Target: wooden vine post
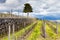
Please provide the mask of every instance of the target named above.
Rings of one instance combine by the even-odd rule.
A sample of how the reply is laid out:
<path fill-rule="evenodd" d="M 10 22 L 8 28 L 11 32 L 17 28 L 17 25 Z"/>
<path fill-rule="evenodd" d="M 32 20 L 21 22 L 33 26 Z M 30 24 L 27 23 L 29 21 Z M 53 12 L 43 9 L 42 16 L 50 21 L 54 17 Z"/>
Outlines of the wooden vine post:
<path fill-rule="evenodd" d="M 14 36 L 15 31 L 15 27 L 14 22 L 12 28 L 13 26 L 13 40 L 15 40 L 15 34 Z"/>
<path fill-rule="evenodd" d="M 44 19 L 43 21 L 43 30 L 44 38 L 46 38 L 46 25 L 45 27 L 46 23 Z"/>
<path fill-rule="evenodd" d="M 56 22 L 56 34 L 58 34 L 58 22 Z"/>
<path fill-rule="evenodd" d="M 10 40 L 10 38 L 11 26 L 10 25 L 12 24 L 8 23 L 8 40 Z"/>

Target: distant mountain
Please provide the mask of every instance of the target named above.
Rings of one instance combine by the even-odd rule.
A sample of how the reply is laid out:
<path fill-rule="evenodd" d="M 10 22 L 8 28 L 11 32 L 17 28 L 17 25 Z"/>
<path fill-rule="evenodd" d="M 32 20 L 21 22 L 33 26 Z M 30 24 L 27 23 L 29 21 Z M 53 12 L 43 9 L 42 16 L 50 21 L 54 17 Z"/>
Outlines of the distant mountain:
<path fill-rule="evenodd" d="M 35 17 L 39 19 L 50 20 L 60 20 L 60 17 L 56 16 L 48 15 L 35 15 Z"/>

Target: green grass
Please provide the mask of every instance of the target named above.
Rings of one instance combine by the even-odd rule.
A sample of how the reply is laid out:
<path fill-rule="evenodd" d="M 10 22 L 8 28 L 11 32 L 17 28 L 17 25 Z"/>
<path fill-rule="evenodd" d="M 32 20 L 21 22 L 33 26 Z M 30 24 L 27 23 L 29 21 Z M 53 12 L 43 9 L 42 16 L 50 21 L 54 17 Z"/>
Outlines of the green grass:
<path fill-rule="evenodd" d="M 56 37 L 56 33 L 52 32 L 54 31 L 50 29 L 52 28 L 48 27 L 50 26 L 46 24 L 46 32 L 49 37 L 54 38 Z"/>
<path fill-rule="evenodd" d="M 30 35 L 27 39 L 28 40 L 36 40 L 39 35 L 41 34 L 40 30 L 42 22 L 40 21 L 38 21 L 38 22 Z"/>
<path fill-rule="evenodd" d="M 27 39 L 28 40 L 38 40 L 36 39 L 40 40 L 44 39 L 43 40 L 56 40 L 59 36 L 60 38 L 59 34 L 57 34 L 54 32 L 53 31 L 49 26 L 48 24 L 45 25 L 46 29 L 46 33 L 47 37 L 45 39 L 43 37 L 38 39 L 38 38 L 41 34 L 41 29 L 40 31 L 41 27 L 42 21 L 38 21 L 37 25 L 36 26 L 33 31 Z M 56 28 L 56 25 L 54 25 L 51 23 L 54 28 Z M 60 31 L 59 27 L 58 29 L 58 33 Z M 60 26 L 60 25 L 59 24 L 59 26 Z"/>
<path fill-rule="evenodd" d="M 55 40 L 60 37 L 60 23 L 58 26 L 58 33 L 57 35 L 54 31 L 53 33 L 54 29 L 53 31 L 50 27 L 52 27 L 56 28 L 56 25 L 52 25 L 54 24 L 49 22 L 52 26 L 48 27 L 50 26 L 46 24 L 46 32 L 49 37 L 48 36 L 48 40 L 50 36 L 51 39 L 49 40 L 53 39 L 51 40 Z"/>
<path fill-rule="evenodd" d="M 57 24 L 58 26 L 58 36 L 60 36 L 60 24 Z M 54 21 L 55 24 L 54 26 L 54 24 L 49 22 L 54 28 L 56 28 L 56 23 Z M 48 24 L 48 26 L 49 26 L 49 25 Z"/>
<path fill-rule="evenodd" d="M 23 28 L 23 29 L 19 31 L 14 34 L 16 36 L 14 37 L 18 37 L 22 35 L 23 35 L 23 32 L 24 34 L 26 30 L 27 30 L 35 24 L 37 22 L 35 22 L 25 28 Z M 8 40 L 8 36 L 4 37 L 3 38 L 2 40 Z M 11 33 L 11 40 L 12 40 L 13 36 Z"/>

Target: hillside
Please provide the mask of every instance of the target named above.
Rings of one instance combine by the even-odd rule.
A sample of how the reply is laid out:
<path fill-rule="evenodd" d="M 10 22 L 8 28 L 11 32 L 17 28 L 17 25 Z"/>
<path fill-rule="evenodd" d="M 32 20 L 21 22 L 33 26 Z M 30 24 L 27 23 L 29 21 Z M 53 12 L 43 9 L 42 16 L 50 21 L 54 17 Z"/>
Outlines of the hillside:
<path fill-rule="evenodd" d="M 21 17 L 23 16 L 13 15 L 15 14 L 4 13 L 0 13 L 0 18 L 16 18 Z"/>

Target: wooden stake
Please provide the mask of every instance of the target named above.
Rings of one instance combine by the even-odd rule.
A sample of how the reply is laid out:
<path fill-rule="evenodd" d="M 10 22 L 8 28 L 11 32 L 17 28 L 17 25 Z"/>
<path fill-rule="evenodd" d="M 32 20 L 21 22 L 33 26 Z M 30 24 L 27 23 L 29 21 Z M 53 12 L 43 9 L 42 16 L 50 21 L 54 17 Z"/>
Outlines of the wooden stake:
<path fill-rule="evenodd" d="M 58 34 L 58 23 L 56 21 L 56 34 Z"/>
<path fill-rule="evenodd" d="M 13 23 L 13 40 L 16 39 L 14 37 L 15 25 Z"/>
<path fill-rule="evenodd" d="M 9 23 L 9 27 L 8 36 L 8 40 L 10 40 L 10 36 L 11 28 Z"/>

